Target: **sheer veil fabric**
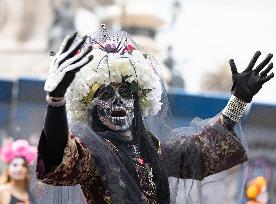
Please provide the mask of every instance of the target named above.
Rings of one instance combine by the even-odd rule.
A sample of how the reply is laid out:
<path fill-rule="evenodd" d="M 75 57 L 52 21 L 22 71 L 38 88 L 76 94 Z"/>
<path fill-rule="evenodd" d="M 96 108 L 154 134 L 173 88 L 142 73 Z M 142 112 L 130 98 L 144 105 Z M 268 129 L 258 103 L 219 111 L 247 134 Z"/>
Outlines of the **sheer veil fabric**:
<path fill-rule="evenodd" d="M 218 190 L 218 186 L 229 185 L 229 179 L 236 178 L 237 171 L 222 171 L 227 169 L 223 166 L 230 167 L 237 164 L 225 164 L 233 162 L 230 159 L 223 161 L 221 157 L 215 155 L 214 152 L 222 151 L 225 154 L 238 144 L 243 144 L 240 146 L 246 147 L 246 141 L 242 133 L 240 124 L 236 124 L 235 131 L 230 131 L 218 123 L 221 114 L 205 120 L 196 119 L 192 121 L 189 127 L 185 127 L 175 128 L 166 90 L 162 78 L 162 72 L 158 63 L 155 58 L 137 44 L 125 32 L 107 34 L 116 38 L 120 37 L 120 41 L 133 46 L 144 55 L 147 62 L 154 71 L 159 80 L 162 91 L 160 102 L 160 110 L 154 115 L 148 114 L 145 116 L 143 110 L 141 110 L 142 119 L 144 126 L 148 132 L 159 140 L 160 144 L 160 148 L 159 159 L 162 163 L 163 169 L 168 178 L 170 199 L 170 203 L 198 204 L 213 203 L 211 204 L 224 203 L 229 197 L 230 192 Z M 78 120 L 70 115 L 70 110 L 68 117 L 70 125 L 70 130 L 74 136 L 79 137 L 82 142 L 86 144 L 89 149 L 93 153 L 96 163 L 100 170 L 101 178 L 106 188 L 110 193 L 113 203 L 142 203 L 141 198 L 142 193 L 139 186 L 133 177 L 107 144 L 105 139 L 116 137 L 116 134 L 110 133 L 100 133 L 93 131 L 90 125 L 89 117 L 84 121 Z M 79 186 L 53 186 L 42 183 L 35 178 L 35 167 L 32 167 L 33 174 L 30 182 L 31 202 L 36 203 L 44 204 L 87 203 Z M 90 34 L 92 39 L 100 41 L 102 37 L 102 33 Z M 240 174 L 240 182 L 244 182 L 246 165 L 242 165 L 244 172 Z M 69 88 L 72 89 L 78 84 L 78 74 Z M 210 170 L 205 170 L 202 166 L 208 162 L 210 163 Z M 237 201 L 242 192 L 242 188 L 234 195 Z M 91 113 L 94 107 L 91 103 L 87 111 Z M 219 146 L 214 144 L 224 136 L 223 142 L 219 141 Z M 97 63 L 108 63 L 108 61 L 103 60 Z M 208 148 L 210 154 L 206 153 L 202 154 Z M 71 97 L 67 93 L 67 100 Z M 218 169 L 223 172 L 217 174 Z M 205 138 L 205 134 L 210 136 Z M 209 174 L 214 172 L 214 176 Z"/>

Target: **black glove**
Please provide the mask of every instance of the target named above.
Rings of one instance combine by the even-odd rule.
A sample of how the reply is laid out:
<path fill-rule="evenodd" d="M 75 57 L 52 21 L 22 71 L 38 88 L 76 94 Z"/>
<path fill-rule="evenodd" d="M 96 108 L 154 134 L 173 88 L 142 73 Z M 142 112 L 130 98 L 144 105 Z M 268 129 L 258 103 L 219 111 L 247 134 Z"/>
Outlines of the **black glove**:
<path fill-rule="evenodd" d="M 51 75 L 48 76 L 49 78 L 54 77 L 61 79 L 56 81 L 59 83 L 56 85 L 55 89 L 49 92 L 49 95 L 53 97 L 64 97 L 67 89 L 75 77 L 75 75 L 79 70 L 93 59 L 93 56 L 89 54 L 93 47 L 84 47 L 82 50 L 81 48 L 84 44 L 86 40 L 87 36 L 82 37 L 80 41 L 74 43 L 77 35 L 77 32 L 66 37 L 58 53 L 54 57 L 51 65 L 54 70 Z M 50 81 L 52 79 L 46 79 Z M 54 82 L 49 82 L 52 83 Z"/>
<path fill-rule="evenodd" d="M 267 66 L 268 62 L 269 63 L 273 56 L 272 54 L 268 54 L 266 58 L 254 69 L 253 68 L 257 60 L 261 54 L 261 52 L 257 51 L 254 55 L 250 62 L 248 66 L 243 72 L 239 73 L 238 72 L 235 64 L 233 59 L 230 59 L 229 63 L 231 68 L 232 74 L 233 85 L 231 91 L 231 93 L 240 99 L 249 104 L 252 100 L 253 96 L 257 94 L 262 87 L 262 85 L 274 77 L 274 73 L 272 71 L 272 73 L 268 75 L 269 71 L 273 68 L 273 64 L 272 62 Z"/>

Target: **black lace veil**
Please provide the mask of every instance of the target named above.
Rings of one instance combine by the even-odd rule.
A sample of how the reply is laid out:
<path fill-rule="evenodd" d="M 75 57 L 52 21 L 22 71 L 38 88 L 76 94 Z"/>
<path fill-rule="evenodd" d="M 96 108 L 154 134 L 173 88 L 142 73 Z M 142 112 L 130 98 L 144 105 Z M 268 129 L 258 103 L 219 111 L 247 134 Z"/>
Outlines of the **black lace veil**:
<path fill-rule="evenodd" d="M 226 203 L 227 199 L 232 195 L 227 189 L 231 183 L 238 181 L 243 183 L 246 169 L 245 165 L 241 165 L 240 170 L 235 169 L 229 170 L 213 175 L 206 175 L 206 178 L 202 177 L 202 157 L 201 150 L 193 140 L 193 136 L 201 134 L 208 127 L 212 127 L 206 134 L 226 135 L 229 138 L 234 136 L 228 130 L 218 125 L 213 125 L 221 113 L 211 119 L 203 120 L 197 119 L 192 121 L 190 127 L 175 128 L 173 117 L 170 108 L 166 90 L 162 78 L 162 71 L 157 61 L 147 51 L 142 48 L 129 37 L 127 33 L 122 32 L 116 33 L 110 33 L 104 29 L 104 30 L 91 36 L 87 42 L 88 44 L 92 42 L 94 46 L 98 45 L 98 49 L 105 49 L 101 46 L 101 42 L 107 39 L 116 41 L 116 47 L 109 51 L 116 53 L 127 45 L 131 45 L 143 55 L 159 82 L 161 92 L 160 103 L 160 109 L 154 114 L 150 114 L 144 115 L 143 109 L 139 102 L 139 95 L 136 96 L 135 115 L 132 132 L 140 145 L 142 154 L 145 159 L 153 168 L 153 179 L 156 185 L 157 203 L 176 203 L 193 204 L 210 203 L 214 204 L 219 203 Z M 111 131 L 107 131 L 101 132 L 95 131 L 89 123 L 94 108 L 96 108 L 92 102 L 87 109 L 89 117 L 86 117 L 86 122 L 80 121 L 69 116 L 70 126 L 70 130 L 75 136 L 80 138 L 88 147 L 95 157 L 96 163 L 99 167 L 102 181 L 110 193 L 113 203 L 144 203 L 142 192 L 138 184 L 136 176 L 131 173 L 132 166 L 128 164 L 128 158 L 123 159 L 123 163 L 118 157 L 106 144 L 105 139 L 111 140 L 117 144 L 117 148 L 124 153 L 124 149 L 120 146 L 125 142 L 116 139 L 118 135 Z M 69 203 L 86 203 L 86 202 L 79 185 L 75 186 L 51 186 L 42 183 L 35 178 L 35 171 L 33 166 L 32 169 L 33 174 L 30 187 L 31 197 L 31 203 L 48 203 L 58 204 Z M 241 142 L 245 146 L 246 142 L 241 131 L 240 124 L 235 126 L 235 142 Z M 236 192 L 234 185 L 233 195 L 236 201 L 243 191 Z M 78 74 L 70 88 L 73 89 L 78 85 Z M 150 137 L 157 138 L 161 145 L 159 149 Z M 210 158 L 210 162 L 215 164 L 221 161 L 214 161 L 219 158 Z M 102 60 L 97 64 L 108 63 L 108 60 Z M 210 149 L 214 150 L 218 147 L 210 145 Z M 139 61 L 134 63 L 133 67 L 135 70 L 135 63 L 139 63 Z M 182 169 L 186 169 L 184 173 Z"/>

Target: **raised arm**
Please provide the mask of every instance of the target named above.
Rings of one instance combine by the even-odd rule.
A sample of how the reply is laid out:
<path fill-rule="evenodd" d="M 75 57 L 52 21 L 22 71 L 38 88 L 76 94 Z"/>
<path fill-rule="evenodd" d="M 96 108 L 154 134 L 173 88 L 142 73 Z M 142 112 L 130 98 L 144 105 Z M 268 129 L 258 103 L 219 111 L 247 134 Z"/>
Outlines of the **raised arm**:
<path fill-rule="evenodd" d="M 274 77 L 274 73 L 268 74 L 273 67 L 273 62 L 269 63 L 273 56 L 272 54 L 268 54 L 266 58 L 254 69 L 253 69 L 255 65 L 257 60 L 262 53 L 258 50 L 254 55 L 246 69 L 242 73 L 238 73 L 236 66 L 232 58 L 229 62 L 231 68 L 233 84 L 231 90 L 232 96 L 229 101 L 226 107 L 223 111 L 223 115 L 227 118 L 231 119 L 234 122 L 239 122 L 244 110 L 246 103 L 250 103 L 255 95 L 257 94 L 262 87 L 262 85 Z"/>
<path fill-rule="evenodd" d="M 230 168 L 247 160 L 246 152 L 240 140 L 234 131 L 235 124 L 239 122 L 247 103 L 251 102 L 254 95 L 261 89 L 263 84 L 273 78 L 274 74 L 272 73 L 268 75 L 269 71 L 274 67 L 272 63 L 268 64 L 272 58 L 272 54 L 269 54 L 254 70 L 253 68 L 257 60 L 261 53 L 257 51 L 248 66 L 243 72 L 239 73 L 238 72 L 233 59 L 230 60 L 230 64 L 232 72 L 233 84 L 231 91 L 233 95 L 231 97 L 227 105 L 222 112 L 215 118 L 210 121 L 196 133 L 191 135 L 183 135 L 186 134 L 176 130 L 175 132 L 179 136 L 169 142 L 164 143 L 162 147 L 164 160 L 168 167 L 169 175 L 174 177 L 189 178 L 201 180 L 205 177 L 222 171 Z"/>
<path fill-rule="evenodd" d="M 85 42 L 86 36 L 82 37 L 79 41 L 76 41 L 77 32 L 68 36 L 64 40 L 58 52 L 52 59 L 48 76 L 45 85 L 45 91 L 47 91 L 47 100 L 46 98 L 48 104 L 43 133 L 41 134 L 45 136 L 44 146 L 45 150 L 44 154 L 45 162 L 50 166 L 57 166 L 62 161 L 64 149 L 66 145 L 68 136 L 68 127 L 65 107 L 65 103 L 64 96 L 68 87 L 74 79 L 75 75 L 81 68 L 92 60 L 93 56 L 89 54 L 91 50 L 91 47 L 85 47 L 81 49 Z"/>

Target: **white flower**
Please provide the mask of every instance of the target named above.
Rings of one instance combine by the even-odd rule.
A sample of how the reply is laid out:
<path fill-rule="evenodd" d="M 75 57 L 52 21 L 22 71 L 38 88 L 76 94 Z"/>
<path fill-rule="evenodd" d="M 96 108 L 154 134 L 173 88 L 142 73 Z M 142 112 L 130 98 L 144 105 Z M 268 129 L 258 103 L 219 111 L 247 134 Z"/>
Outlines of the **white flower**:
<path fill-rule="evenodd" d="M 128 76 L 125 80 L 130 83 L 134 81 L 138 83 L 139 89 L 141 91 L 147 89 L 151 90 L 144 96 L 139 98 L 139 102 L 141 106 L 144 116 L 157 114 L 161 107 L 161 103 L 162 87 L 160 79 L 148 60 L 143 55 L 139 50 L 134 50 L 127 58 L 124 54 L 123 58 L 119 53 L 108 53 L 100 49 L 94 49 L 92 52 L 94 59 L 77 73 L 75 79 L 70 86 L 66 94 L 68 115 L 69 121 L 73 122 L 76 121 L 81 121 L 88 124 L 89 112 L 92 104 L 92 100 L 89 104 L 84 104 L 82 100 L 87 96 L 90 91 L 90 87 L 94 84 L 97 83 L 101 85 L 113 82 L 122 83 L 122 77 Z"/>

